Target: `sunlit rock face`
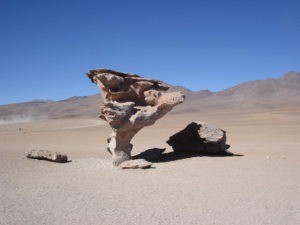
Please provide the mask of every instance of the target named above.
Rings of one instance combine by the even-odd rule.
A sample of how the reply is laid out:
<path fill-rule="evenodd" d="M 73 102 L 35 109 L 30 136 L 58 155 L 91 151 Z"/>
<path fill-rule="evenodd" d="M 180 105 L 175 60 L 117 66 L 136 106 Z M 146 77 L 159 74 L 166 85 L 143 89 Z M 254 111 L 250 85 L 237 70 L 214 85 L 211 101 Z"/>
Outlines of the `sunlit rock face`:
<path fill-rule="evenodd" d="M 105 69 L 98 69 L 96 70 L 92 70 L 87 74 L 91 81 L 97 85 L 101 90 L 103 101 L 103 106 L 101 107 L 100 118 L 108 122 L 113 131 L 108 141 L 108 150 L 112 155 L 114 165 L 118 165 L 122 162 L 131 159 L 131 151 L 133 146 L 130 142 L 136 133 L 144 127 L 154 124 L 156 120 L 162 117 L 167 113 L 172 110 L 173 107 L 183 102 L 186 97 L 180 92 L 175 92 L 165 93 L 170 88 L 160 81 L 141 77 L 134 74 L 123 73 Z"/>

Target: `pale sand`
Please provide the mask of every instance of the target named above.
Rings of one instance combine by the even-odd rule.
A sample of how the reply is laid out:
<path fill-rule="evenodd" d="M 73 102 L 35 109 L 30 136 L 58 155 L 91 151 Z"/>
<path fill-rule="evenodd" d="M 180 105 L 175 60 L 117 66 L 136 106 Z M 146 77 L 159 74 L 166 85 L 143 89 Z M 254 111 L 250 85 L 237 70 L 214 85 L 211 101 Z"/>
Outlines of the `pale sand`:
<path fill-rule="evenodd" d="M 293 225 L 300 224 L 300 108 L 286 108 L 270 112 L 265 110 L 241 111 L 223 111 L 175 114 L 166 116 L 151 127 L 145 128 L 133 140 L 135 154 L 154 147 L 167 147 L 167 152 L 172 151 L 165 142 L 169 136 L 180 130 L 192 121 L 204 121 L 221 127 L 227 131 L 228 143 L 232 145 L 231 151 L 238 154 L 243 154 L 243 157 L 195 157 L 154 163 L 154 169 L 142 170 L 122 170 L 111 167 L 110 156 L 106 150 L 106 139 L 109 135 L 111 128 L 95 119 L 65 119 L 34 122 L 19 124 L 0 125 L 0 225 L 26 224 L 30 225 L 53 224 L 117 224 L 121 225 L 126 224 L 198 224 L 209 225 L 213 224 L 260 225 Z M 45 161 L 31 160 L 23 157 L 23 152 L 32 149 L 45 149 L 67 153 L 73 161 L 67 164 L 58 164 Z"/>

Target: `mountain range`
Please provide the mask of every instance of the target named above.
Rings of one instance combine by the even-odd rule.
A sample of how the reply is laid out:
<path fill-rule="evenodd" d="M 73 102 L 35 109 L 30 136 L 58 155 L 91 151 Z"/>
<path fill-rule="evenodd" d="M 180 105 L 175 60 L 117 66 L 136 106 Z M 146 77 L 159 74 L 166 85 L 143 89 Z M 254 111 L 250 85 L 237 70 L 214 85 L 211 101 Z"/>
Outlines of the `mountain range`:
<path fill-rule="evenodd" d="M 174 109 L 171 113 L 180 113 L 188 111 L 217 110 L 236 108 L 259 108 L 270 109 L 282 107 L 300 106 L 300 72 L 290 72 L 279 78 L 272 78 L 264 80 L 258 80 L 242 83 L 236 86 L 217 92 L 212 92 L 208 90 L 192 91 L 184 87 L 170 85 L 169 91 L 182 91 L 186 97 L 186 101 L 182 104 Z M 101 97 L 99 93 L 95 95 L 78 97 L 73 97 L 59 101 L 50 101 L 36 100 L 29 102 L 4 105 L 0 105 L 0 120 L 4 121 L 16 118 L 25 118 L 29 117 L 38 119 L 49 118 L 87 117 L 97 117 L 101 103 Z"/>

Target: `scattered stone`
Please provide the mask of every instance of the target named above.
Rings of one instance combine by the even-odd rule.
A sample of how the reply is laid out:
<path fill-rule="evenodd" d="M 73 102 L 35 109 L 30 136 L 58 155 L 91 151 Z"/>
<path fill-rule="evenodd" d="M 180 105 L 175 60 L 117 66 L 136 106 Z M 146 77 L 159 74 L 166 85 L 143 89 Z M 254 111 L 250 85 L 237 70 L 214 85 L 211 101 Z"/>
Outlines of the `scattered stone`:
<path fill-rule="evenodd" d="M 61 163 L 65 163 L 68 162 L 68 158 L 67 155 L 56 152 L 52 152 L 47 150 L 32 150 L 28 152 L 25 152 L 25 156 L 28 158 L 33 159 L 45 160 L 55 162 Z"/>
<path fill-rule="evenodd" d="M 234 154 L 226 150 L 231 146 L 226 144 L 226 132 L 221 129 L 205 123 L 199 122 L 201 123 L 192 122 L 184 129 L 175 134 L 176 135 L 171 136 L 167 142 L 173 148 L 174 152 L 189 152 L 200 153 L 213 154 L 230 155 Z"/>
<path fill-rule="evenodd" d="M 136 160 L 131 160 L 125 161 L 119 164 L 119 167 L 122 169 L 143 169 L 150 168 L 152 165 L 152 163 L 147 161 L 143 159 L 134 159 Z"/>
<path fill-rule="evenodd" d="M 123 162 L 131 159 L 131 151 L 133 146 L 130 142 L 136 133 L 146 126 L 153 125 L 156 121 L 167 113 L 172 110 L 173 107 L 183 102 L 186 97 L 180 92 L 165 92 L 170 88 L 162 82 L 157 80 L 149 79 L 138 76 L 139 75 L 118 72 L 106 69 L 99 69 L 97 70 L 92 70 L 87 74 L 91 81 L 97 85 L 101 91 L 103 100 L 103 105 L 101 109 L 100 118 L 108 122 L 112 129 L 112 133 L 108 141 L 108 150 L 112 155 L 114 165 L 118 165 Z"/>

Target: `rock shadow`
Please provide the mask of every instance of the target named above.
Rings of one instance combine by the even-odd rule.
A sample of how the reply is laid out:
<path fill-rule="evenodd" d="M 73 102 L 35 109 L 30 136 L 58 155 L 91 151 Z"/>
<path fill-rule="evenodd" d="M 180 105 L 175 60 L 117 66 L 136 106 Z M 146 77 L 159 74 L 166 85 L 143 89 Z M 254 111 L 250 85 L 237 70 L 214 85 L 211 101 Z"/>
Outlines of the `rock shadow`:
<path fill-rule="evenodd" d="M 150 162 L 155 163 L 161 163 L 168 162 L 185 159 L 196 157 L 241 157 L 245 155 L 240 154 L 236 154 L 229 152 L 224 152 L 216 154 L 203 153 L 191 152 L 172 152 L 164 153 L 165 149 L 153 148 L 144 151 L 132 157 L 134 159 L 144 159 Z"/>

